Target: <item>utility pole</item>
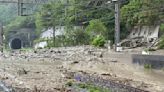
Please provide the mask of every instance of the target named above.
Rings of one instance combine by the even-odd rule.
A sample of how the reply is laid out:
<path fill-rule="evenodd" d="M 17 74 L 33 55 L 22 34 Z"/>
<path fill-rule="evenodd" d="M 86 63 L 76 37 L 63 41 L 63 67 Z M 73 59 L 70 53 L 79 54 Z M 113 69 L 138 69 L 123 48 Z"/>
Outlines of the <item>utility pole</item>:
<path fill-rule="evenodd" d="M 4 24 L 0 23 L 0 50 L 3 54 L 3 25 Z"/>
<path fill-rule="evenodd" d="M 18 0 L 17 5 L 18 7 L 17 11 L 18 9 L 18 15 L 21 15 L 21 0 Z"/>
<path fill-rule="evenodd" d="M 22 1 L 24 0 L 18 0 L 18 4 L 17 2 L 18 6 L 18 15 L 21 16 L 29 16 L 26 14 L 24 14 L 24 11 L 26 11 L 26 7 L 25 9 L 24 5 L 27 4 Z"/>
<path fill-rule="evenodd" d="M 120 37 L 120 1 L 118 0 L 111 0 L 114 2 L 115 6 L 115 51 L 118 51 L 117 47 L 118 48 L 119 47 Z"/>

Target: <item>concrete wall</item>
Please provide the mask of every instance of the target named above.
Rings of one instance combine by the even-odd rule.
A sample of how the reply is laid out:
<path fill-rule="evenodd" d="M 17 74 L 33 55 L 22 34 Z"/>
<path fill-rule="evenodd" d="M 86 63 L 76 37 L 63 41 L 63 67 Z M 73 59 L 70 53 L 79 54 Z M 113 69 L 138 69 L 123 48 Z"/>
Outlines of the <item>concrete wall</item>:
<path fill-rule="evenodd" d="M 141 26 L 138 26 L 134 27 L 134 28 L 131 32 L 129 36 L 129 38 L 141 37 L 148 38 L 148 39 L 151 38 L 158 38 L 159 32 L 159 27 L 161 26 L 143 26 L 139 27 Z"/>
<path fill-rule="evenodd" d="M 53 28 L 49 28 L 49 29 L 45 31 L 41 34 L 40 38 L 52 38 L 53 36 Z M 64 34 L 64 31 L 65 27 L 63 26 L 56 26 L 55 31 L 55 36 L 62 35 Z"/>
<path fill-rule="evenodd" d="M 132 55 L 132 61 L 134 64 L 138 64 L 143 66 L 147 64 L 151 65 L 153 67 L 151 68 L 158 69 L 163 69 L 164 67 L 164 56 L 158 55 L 143 55 L 136 54 Z"/>
<path fill-rule="evenodd" d="M 42 33 L 41 34 L 40 38 L 51 39 L 53 36 L 53 28 L 50 28 L 48 29 Z M 55 29 L 55 36 L 58 36 L 66 34 L 65 33 L 65 26 L 56 26 Z M 35 44 L 34 48 L 37 48 L 35 49 L 39 48 L 43 48 L 47 46 L 47 42 L 45 41 L 38 43 Z M 81 26 L 74 26 L 75 31 L 77 29 L 83 29 L 83 27 Z"/>
<path fill-rule="evenodd" d="M 35 34 L 34 33 L 35 29 L 31 28 L 22 28 L 20 29 L 11 31 L 8 36 L 7 39 L 9 46 L 11 49 L 11 44 L 12 40 L 13 40 L 17 38 L 21 40 L 22 42 L 22 48 L 25 47 L 32 47 L 34 38 L 35 38 Z"/>

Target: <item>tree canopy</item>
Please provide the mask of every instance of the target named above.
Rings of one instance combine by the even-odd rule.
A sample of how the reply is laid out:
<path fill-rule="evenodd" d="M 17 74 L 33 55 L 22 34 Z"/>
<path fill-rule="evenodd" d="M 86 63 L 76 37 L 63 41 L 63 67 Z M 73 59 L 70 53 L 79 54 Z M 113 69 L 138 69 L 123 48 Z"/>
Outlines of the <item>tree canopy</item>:
<path fill-rule="evenodd" d="M 122 21 L 128 25 L 130 27 L 136 26 L 139 25 L 149 25 L 160 24 L 162 19 L 164 19 L 164 13 L 163 15 L 164 6 L 163 8 L 164 2 L 164 0 L 131 0 L 128 4 L 122 7 L 121 12 Z"/>

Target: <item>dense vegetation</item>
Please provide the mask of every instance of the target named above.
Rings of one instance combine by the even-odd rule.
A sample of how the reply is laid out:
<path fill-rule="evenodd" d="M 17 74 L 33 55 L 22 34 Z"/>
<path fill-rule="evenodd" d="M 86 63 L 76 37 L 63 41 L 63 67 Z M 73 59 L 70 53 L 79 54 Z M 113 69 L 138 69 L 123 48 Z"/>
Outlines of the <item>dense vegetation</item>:
<path fill-rule="evenodd" d="M 131 27 L 139 25 L 154 25 L 159 24 L 164 20 L 164 16 L 163 11 L 164 0 L 131 0 L 128 4 L 122 7 L 121 12 L 122 20 L 127 26 Z"/>
<path fill-rule="evenodd" d="M 84 28 L 83 30 L 91 37 L 87 40 L 95 41 L 99 38 L 93 36 L 101 35 L 105 37 L 106 40 L 110 40 L 113 41 L 114 37 L 114 13 L 112 9 L 109 9 L 105 7 L 99 7 L 91 6 L 87 7 L 86 5 L 89 0 L 82 1 L 80 0 L 69 0 L 69 2 L 58 2 L 53 3 L 45 5 L 43 7 L 40 12 L 37 13 L 36 21 L 37 27 L 40 30 L 47 27 L 54 27 L 59 25 L 63 25 L 69 27 L 69 32 L 73 32 L 74 31 L 70 31 L 71 25 L 72 26 L 83 26 Z M 134 0 L 128 1 L 130 0 L 124 0 L 126 1 L 121 3 L 121 38 L 122 38 L 126 37 L 128 32 L 127 29 L 134 27 L 132 26 L 142 25 L 154 25 L 159 24 L 162 22 L 164 15 L 163 17 L 162 10 L 164 9 L 160 8 L 163 6 L 164 2 L 163 0 Z M 77 39 L 82 39 L 77 36 L 74 40 L 73 36 L 66 38 L 73 39 L 72 42 Z M 66 3 L 70 5 L 66 6 L 65 5 L 67 4 Z M 96 42 L 90 42 L 93 43 L 98 43 Z M 113 7 L 112 5 L 109 6 Z M 71 29 L 71 30 L 75 30 L 73 29 Z M 82 40 L 81 43 L 83 43 Z"/>
<path fill-rule="evenodd" d="M 97 35 L 101 35 L 105 37 L 106 40 L 112 40 L 113 42 L 114 36 L 114 14 L 113 10 L 109 9 L 106 7 L 96 7 L 94 6 L 88 7 L 87 4 L 90 0 L 84 0 L 86 1 L 78 0 L 69 0 L 69 2 L 56 2 L 49 4 L 44 5 L 39 12 L 36 13 L 36 19 L 37 33 L 39 34 L 41 30 L 41 29 L 51 27 L 55 28 L 55 26 L 61 26 L 59 25 L 66 26 L 66 33 L 63 37 L 67 39 L 69 39 L 70 42 L 75 42 L 71 45 L 77 45 L 81 44 L 92 43 L 92 42 Z M 77 32 L 75 31 L 74 26 L 82 26 L 83 28 L 81 32 Z M 77 36 L 78 37 L 71 36 L 67 36 L 71 34 L 71 32 L 76 32 L 76 34 L 77 35 L 82 35 L 83 32 L 83 36 Z M 88 40 L 82 41 L 81 42 L 82 37 L 88 37 L 87 35 L 89 35 L 89 38 Z M 78 43 L 76 42 L 73 41 L 78 41 Z M 66 7 L 66 3 L 68 4 Z"/>

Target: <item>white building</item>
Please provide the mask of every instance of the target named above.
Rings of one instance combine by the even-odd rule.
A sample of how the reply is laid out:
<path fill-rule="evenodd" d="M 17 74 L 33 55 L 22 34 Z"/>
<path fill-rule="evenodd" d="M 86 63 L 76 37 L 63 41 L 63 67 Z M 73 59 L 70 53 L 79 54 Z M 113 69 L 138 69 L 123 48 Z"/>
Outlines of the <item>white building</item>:
<path fill-rule="evenodd" d="M 41 34 L 40 38 L 43 39 L 51 39 L 53 36 L 53 28 L 49 28 L 49 29 L 45 31 L 42 33 Z M 64 33 L 64 26 L 57 26 L 55 29 L 55 36 L 63 35 Z M 40 42 L 36 44 L 35 44 L 34 48 L 35 46 L 35 50 L 37 48 L 43 48 L 47 46 L 47 42 L 45 41 L 41 42 Z"/>

